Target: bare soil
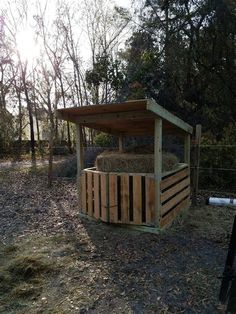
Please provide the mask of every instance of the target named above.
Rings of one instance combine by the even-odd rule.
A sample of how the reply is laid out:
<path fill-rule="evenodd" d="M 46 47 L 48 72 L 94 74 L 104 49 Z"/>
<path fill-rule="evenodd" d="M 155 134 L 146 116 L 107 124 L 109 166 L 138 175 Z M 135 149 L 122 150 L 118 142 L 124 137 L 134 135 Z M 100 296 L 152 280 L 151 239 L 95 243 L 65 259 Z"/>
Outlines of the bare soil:
<path fill-rule="evenodd" d="M 47 176 L 31 174 L 28 170 L 20 171 L 0 171 L 0 313 L 146 313 L 222 313 L 223 308 L 217 301 L 220 284 L 218 277 L 222 274 L 235 211 L 229 208 L 205 206 L 203 204 L 191 209 L 184 217 L 178 219 L 172 227 L 160 234 L 144 233 L 78 218 L 76 182 L 72 180 L 56 179 L 52 189 L 47 189 Z"/>

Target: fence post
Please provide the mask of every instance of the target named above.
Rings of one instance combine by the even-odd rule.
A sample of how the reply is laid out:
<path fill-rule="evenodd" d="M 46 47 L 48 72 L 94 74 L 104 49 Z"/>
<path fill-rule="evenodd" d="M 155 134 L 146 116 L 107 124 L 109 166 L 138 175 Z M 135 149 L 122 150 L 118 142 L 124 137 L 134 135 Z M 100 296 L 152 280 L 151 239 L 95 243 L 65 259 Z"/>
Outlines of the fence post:
<path fill-rule="evenodd" d="M 197 124 L 196 127 L 195 139 L 194 144 L 195 144 L 194 149 L 194 159 L 193 161 L 194 165 L 193 180 L 193 184 L 192 201 L 193 205 L 196 205 L 197 203 L 198 186 L 199 182 L 199 174 L 200 156 L 200 150 L 201 138 L 202 126 L 199 124 Z"/>

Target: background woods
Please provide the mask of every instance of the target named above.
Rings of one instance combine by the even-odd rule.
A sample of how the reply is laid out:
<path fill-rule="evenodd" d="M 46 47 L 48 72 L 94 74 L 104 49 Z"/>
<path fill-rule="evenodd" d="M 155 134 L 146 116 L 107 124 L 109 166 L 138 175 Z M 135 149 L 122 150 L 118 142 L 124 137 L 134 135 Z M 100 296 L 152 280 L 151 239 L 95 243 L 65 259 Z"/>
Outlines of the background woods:
<path fill-rule="evenodd" d="M 10 153 L 18 157 L 30 148 L 33 162 L 38 154 L 48 150 L 50 159 L 61 144 L 68 153 L 73 152 L 74 140 L 74 130 L 70 123 L 59 121 L 54 114 L 56 108 L 86 105 L 152 97 L 161 105 L 192 125 L 202 124 L 205 144 L 233 145 L 236 141 L 235 129 L 236 109 L 235 95 L 236 77 L 235 73 L 236 5 L 234 0 L 162 0 L 132 1 L 132 5 L 127 9 L 105 0 L 87 0 L 77 3 L 67 0 L 57 1 L 37 1 L 18 0 L 14 2 L 1 1 L 0 22 L 0 145 L 1 157 Z M 83 130 L 84 145 L 94 144 L 95 135 L 94 131 Z M 211 161 L 208 154 L 202 153 L 207 164 Z"/>

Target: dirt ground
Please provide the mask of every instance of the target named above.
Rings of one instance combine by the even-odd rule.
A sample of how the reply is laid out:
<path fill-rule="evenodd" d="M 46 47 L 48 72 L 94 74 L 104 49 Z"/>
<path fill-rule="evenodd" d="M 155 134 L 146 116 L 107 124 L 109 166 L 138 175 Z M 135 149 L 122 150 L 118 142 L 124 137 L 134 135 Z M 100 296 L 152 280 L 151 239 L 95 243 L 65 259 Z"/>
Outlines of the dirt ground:
<path fill-rule="evenodd" d="M 160 234 L 141 233 L 79 218 L 77 208 L 77 197 L 75 181 L 62 179 L 55 180 L 53 188 L 47 189 L 46 177 L 42 175 L 35 175 L 25 171 L 0 171 L 0 313 L 148 313 L 223 313 L 217 299 L 221 281 L 216 277 L 221 276 L 226 256 L 229 238 L 235 213 L 232 209 L 202 205 L 190 210 L 188 214 L 178 219 L 172 227 Z"/>

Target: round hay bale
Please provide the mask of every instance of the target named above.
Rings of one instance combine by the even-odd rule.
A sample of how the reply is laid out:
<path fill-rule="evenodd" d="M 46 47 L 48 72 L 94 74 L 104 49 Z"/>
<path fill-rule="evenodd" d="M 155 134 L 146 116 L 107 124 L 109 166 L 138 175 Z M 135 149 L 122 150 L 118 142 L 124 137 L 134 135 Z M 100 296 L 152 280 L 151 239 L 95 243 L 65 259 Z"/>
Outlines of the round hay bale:
<path fill-rule="evenodd" d="M 114 172 L 135 173 L 154 173 L 154 154 L 145 154 L 123 153 L 108 151 L 106 151 L 97 156 L 96 160 L 95 165 L 98 171 L 107 172 Z M 178 163 L 178 158 L 174 154 L 168 153 L 163 153 L 162 167 L 162 171 L 169 171 L 175 169 Z"/>

